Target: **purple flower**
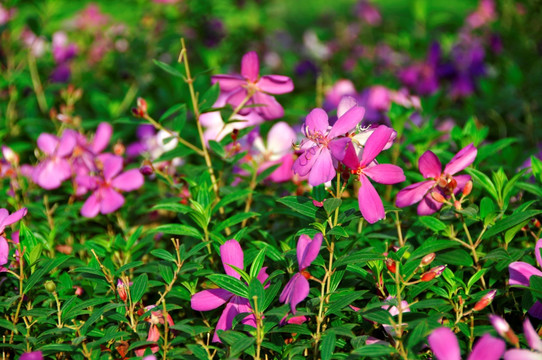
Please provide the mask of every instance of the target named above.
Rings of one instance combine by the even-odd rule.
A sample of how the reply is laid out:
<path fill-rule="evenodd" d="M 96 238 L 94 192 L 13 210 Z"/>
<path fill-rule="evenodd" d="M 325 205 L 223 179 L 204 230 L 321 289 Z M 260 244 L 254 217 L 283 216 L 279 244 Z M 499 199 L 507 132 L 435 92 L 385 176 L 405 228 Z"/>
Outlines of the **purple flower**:
<path fill-rule="evenodd" d="M 399 77 L 400 81 L 406 86 L 420 95 L 429 95 L 433 93 L 437 90 L 439 83 L 439 65 L 441 54 L 440 46 L 436 43 L 433 43 L 430 48 L 427 57 L 426 61 L 413 64 L 407 67 L 400 72 Z"/>
<path fill-rule="evenodd" d="M 542 271 L 527 263 L 518 261 L 519 262 L 514 262 L 509 265 L 509 274 L 510 276 L 509 285 L 519 285 L 528 287 L 530 280 L 531 276 L 538 276 L 542 277 Z M 529 314 L 534 317 L 538 319 L 542 319 L 542 304 L 539 300 L 529 309 Z M 542 248 L 542 238 L 537 241 L 535 248 L 535 256 L 539 267 L 542 267 L 542 257 L 540 252 Z"/>
<path fill-rule="evenodd" d="M 317 257 L 323 240 L 323 236 L 321 233 L 317 233 L 313 239 L 304 234 L 300 236 L 297 246 L 297 256 L 299 272 L 294 275 L 288 282 L 282 292 L 279 298 L 279 302 L 290 304 L 291 312 L 295 315 L 297 304 L 306 298 L 310 289 L 308 280 L 311 276 L 306 270 Z"/>
<path fill-rule="evenodd" d="M 53 34 L 52 43 L 52 50 L 54 61 L 58 64 L 63 63 L 71 59 L 75 56 L 77 52 L 77 48 L 75 44 L 68 44 L 68 38 L 66 33 L 62 31 L 58 31 Z"/>
<path fill-rule="evenodd" d="M 435 329 L 429 336 L 428 341 L 429 345 L 433 353 L 437 360 L 461 360 L 460 349 L 456 335 L 448 328 L 443 327 Z M 505 344 L 503 340 L 495 338 L 488 334 L 484 334 L 475 345 L 467 360 L 496 360 L 500 359 L 505 349 Z"/>
<path fill-rule="evenodd" d="M 369 223 L 373 223 L 386 217 L 382 201 L 369 179 L 382 184 L 395 184 L 404 181 L 405 177 L 402 169 L 396 165 L 376 163 L 375 158 L 386 146 L 394 132 L 391 128 L 381 125 L 374 131 L 368 139 L 360 156 L 356 152 L 352 142 L 347 149 L 343 162 L 347 166 L 352 169 L 352 173 L 357 175 L 358 179 L 361 183 L 358 194 L 359 207 L 362 215 Z"/>
<path fill-rule="evenodd" d="M 329 130 L 329 122 L 327 114 L 323 109 L 319 108 L 314 109 L 307 115 L 303 130 L 307 139 L 302 141 L 301 147 L 304 151 L 295 162 L 293 168 L 295 173 L 301 176 L 309 174 L 308 181 L 310 185 L 315 186 L 331 181 L 335 176 L 334 160 L 342 161 L 346 153 L 346 149 L 352 138 L 345 135 L 352 131 L 363 118 L 365 111 L 362 107 L 354 106 L 343 114 L 339 108 L 338 115 L 339 117 L 333 126 Z"/>
<path fill-rule="evenodd" d="M 430 150 L 426 151 L 420 158 L 418 162 L 419 169 L 424 178 L 429 179 L 425 181 L 413 184 L 401 190 L 397 195 L 396 204 L 397 207 L 405 207 L 420 202 L 417 209 L 418 215 L 430 215 L 437 211 L 442 207 L 443 203 L 435 201 L 431 194 L 434 190 L 443 196 L 449 196 L 452 192 L 456 194 L 463 189 L 467 182 L 471 179 L 469 175 L 461 175 L 453 176 L 458 172 L 472 164 L 476 157 L 477 150 L 472 143 L 458 152 L 450 161 L 442 172 L 442 166 L 437 156 Z"/>
<path fill-rule="evenodd" d="M 529 346 L 533 351 L 522 349 L 514 349 L 506 351 L 504 355 L 504 360 L 538 360 L 542 359 L 542 341 L 530 322 L 529 319 L 525 319 L 523 325 L 524 335 Z"/>
<path fill-rule="evenodd" d="M 216 331 L 217 330 L 228 330 L 232 328 L 234 317 L 241 313 L 251 313 L 242 320 L 241 323 L 249 326 L 256 327 L 256 320 L 248 299 L 233 294 L 226 290 L 219 288 L 202 290 L 191 297 L 191 306 L 193 310 L 200 311 L 208 311 L 213 310 L 226 303 L 226 305 L 218 321 L 212 342 L 221 342 Z M 220 248 L 222 264 L 227 275 L 231 276 L 237 279 L 242 278 L 229 264 L 241 269 L 244 269 L 244 255 L 239 243 L 235 239 L 231 239 L 223 244 Z M 257 277 L 259 281 L 263 284 L 268 277 L 266 271 L 267 267 L 263 267 Z"/>
<path fill-rule="evenodd" d="M 245 105 L 238 113 L 242 115 L 246 115 L 252 112 L 256 112 L 265 119 L 274 119 L 282 117 L 284 113 L 282 106 L 277 102 L 273 95 L 289 93 L 293 90 L 294 86 L 292 80 L 288 77 L 280 75 L 273 75 L 259 76 L 259 62 L 258 55 L 254 52 L 249 52 L 243 56 L 241 67 L 241 75 L 216 75 L 212 77 L 213 84 L 218 82 L 222 92 L 229 93 L 226 102 L 232 105 L 235 109 L 245 101 Z M 252 105 L 261 105 L 254 107 L 247 107 Z"/>
<path fill-rule="evenodd" d="M 138 169 L 132 169 L 122 173 L 123 161 L 121 157 L 109 154 L 103 154 L 99 157 L 99 161 L 103 163 L 103 170 L 99 176 L 78 175 L 76 179 L 78 185 L 88 189 L 92 189 L 93 193 L 87 199 L 81 209 L 81 214 L 86 217 L 95 217 L 98 213 L 107 214 L 118 210 L 124 203 L 124 197 L 117 191 L 132 191 L 137 189 L 143 185 L 144 180 L 143 176 Z"/>
<path fill-rule="evenodd" d="M 44 152 L 47 156 L 35 169 L 33 175 L 33 181 L 41 187 L 48 190 L 60 187 L 61 183 L 71 177 L 71 166 L 68 158 L 71 154 L 76 144 L 76 139 L 71 132 L 65 131 L 60 139 L 55 136 L 47 133 L 43 133 L 38 137 L 37 144 L 39 149 Z"/>

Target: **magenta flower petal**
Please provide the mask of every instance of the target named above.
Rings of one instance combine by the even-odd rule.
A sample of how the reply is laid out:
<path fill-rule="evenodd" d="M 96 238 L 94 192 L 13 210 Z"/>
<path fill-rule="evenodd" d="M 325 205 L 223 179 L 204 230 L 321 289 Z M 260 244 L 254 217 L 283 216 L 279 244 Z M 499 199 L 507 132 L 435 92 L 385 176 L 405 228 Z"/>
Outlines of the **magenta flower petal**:
<path fill-rule="evenodd" d="M 348 146 L 351 142 L 351 139 L 348 137 L 339 137 L 341 138 L 336 138 L 330 141 L 328 145 L 329 150 L 330 150 L 333 157 L 338 160 L 341 161 L 344 159 Z M 356 164 L 358 163 L 356 160 Z M 357 156 L 356 159 L 357 161 Z"/>
<path fill-rule="evenodd" d="M 94 137 L 91 144 L 91 148 L 94 153 L 97 154 L 104 150 L 107 146 L 111 138 L 113 131 L 112 127 L 109 123 L 103 122 L 98 125 L 98 126 Z"/>
<path fill-rule="evenodd" d="M 417 208 L 417 214 L 421 216 L 431 215 L 432 214 L 438 211 L 442 208 L 443 204 L 434 200 L 429 192 L 420 202 Z"/>
<path fill-rule="evenodd" d="M 250 325 L 248 326 L 256 327 L 256 319 L 254 315 L 253 313 L 252 315 L 252 309 L 248 300 L 248 299 L 237 296 L 234 296 L 231 301 L 235 305 L 237 309 L 236 309 L 238 314 L 244 313 L 248 313 L 249 315 L 244 317 L 241 323 L 245 325 Z"/>
<path fill-rule="evenodd" d="M 242 59 L 241 66 L 241 75 L 247 79 L 253 82 L 257 82 L 259 75 L 259 59 L 257 53 L 252 51 L 245 54 Z"/>
<path fill-rule="evenodd" d="M 542 257 L 541 253 L 542 245 L 542 238 L 538 240 L 535 246 L 535 250 L 534 250 L 538 265 L 542 268 Z"/>
<path fill-rule="evenodd" d="M 244 269 L 244 255 L 239 243 L 234 239 L 232 239 L 225 242 L 220 248 L 221 257 L 225 272 L 229 275 L 238 279 L 242 276 L 236 271 L 228 265 L 232 265 L 240 269 Z"/>
<path fill-rule="evenodd" d="M 231 93 L 228 97 L 226 101 L 227 101 L 227 103 L 231 104 L 234 109 L 238 108 L 243 102 L 247 96 L 247 91 L 243 88 L 239 88 Z M 252 111 L 254 109 L 245 107 L 241 109 L 237 112 L 241 115 L 246 115 Z M 251 103 L 249 102 L 248 102 L 244 105 L 248 105 Z"/>
<path fill-rule="evenodd" d="M 308 281 L 301 273 L 296 273 L 290 280 L 287 284 L 280 296 L 279 301 L 290 304 L 291 310 L 294 315 L 296 312 L 296 306 L 308 296 L 310 288 Z"/>
<path fill-rule="evenodd" d="M 277 162 L 281 165 L 267 178 L 273 182 L 278 183 L 289 181 L 293 176 L 293 167 L 294 165 L 293 154 L 286 154 Z"/>
<path fill-rule="evenodd" d="M 27 208 L 22 208 L 3 218 L 0 222 L 0 233 L 4 231 L 5 226 L 8 226 L 22 219 L 27 213 Z"/>
<path fill-rule="evenodd" d="M 124 204 L 125 200 L 123 196 L 110 187 L 106 187 L 101 189 L 101 194 L 100 211 L 102 214 L 106 214 L 111 213 L 119 209 Z"/>
<path fill-rule="evenodd" d="M 131 191 L 135 190 L 139 188 L 143 185 L 144 181 L 144 177 L 143 176 L 138 169 L 133 169 L 125 172 L 116 177 L 112 180 L 111 185 L 115 188 L 124 191 Z"/>
<path fill-rule="evenodd" d="M 284 116 L 284 109 L 280 104 L 274 97 L 260 92 L 256 92 L 252 98 L 252 103 L 261 105 L 256 108 L 257 112 L 265 119 L 270 120 L 280 118 Z M 253 109 L 248 108 L 249 111 Z"/>
<path fill-rule="evenodd" d="M 266 281 L 269 276 L 266 271 L 267 271 L 267 267 L 262 267 L 260 270 L 260 271 L 257 276 L 257 278 L 262 284 Z M 266 285 L 269 286 L 269 285 L 270 284 Z"/>
<path fill-rule="evenodd" d="M 232 328 L 233 320 L 238 313 L 237 308 L 230 300 L 226 305 L 218 321 L 216 326 L 215 333 L 212 340 L 214 342 L 221 342 L 216 331 L 221 330 L 228 330 Z"/>
<path fill-rule="evenodd" d="M 513 349 L 505 352 L 504 356 L 504 360 L 540 360 L 542 359 L 542 355 L 539 353 L 532 352 L 528 350 L 520 349 Z"/>
<path fill-rule="evenodd" d="M 540 301 L 536 301 L 531 307 L 528 311 L 528 314 L 533 317 L 538 319 L 542 319 L 542 304 Z"/>
<path fill-rule="evenodd" d="M 488 334 L 486 334 L 480 338 L 473 348 L 471 353 L 468 358 L 468 360 L 496 360 L 500 359 L 505 350 L 505 343 L 502 339 L 495 338 Z"/>
<path fill-rule="evenodd" d="M 526 318 L 523 324 L 523 328 L 525 337 L 530 348 L 536 350 L 540 352 L 542 352 L 542 341 L 540 337 L 533 327 L 531 323 L 528 318 Z"/>
<path fill-rule="evenodd" d="M 59 143 L 59 139 L 55 136 L 47 133 L 41 133 L 37 140 L 37 144 L 38 148 L 46 154 L 50 156 L 54 154 Z"/>
<path fill-rule="evenodd" d="M 419 158 L 418 162 L 418 166 L 420 171 L 425 178 L 437 178 L 441 176 L 442 166 L 440 161 L 438 158 L 432 151 L 428 150 Z"/>
<path fill-rule="evenodd" d="M 370 178 L 374 181 L 378 183 L 385 184 L 395 184 L 406 180 L 403 170 L 399 167 L 395 165 L 389 164 L 380 164 L 367 168 L 363 170 L 364 174 Z"/>
<path fill-rule="evenodd" d="M 365 166 L 371 163 L 379 153 L 383 150 L 387 143 L 393 133 L 393 129 L 383 125 L 381 125 L 372 133 L 367 142 L 363 150 L 362 158 L 360 164 L 361 166 Z"/>
<path fill-rule="evenodd" d="M 267 146 L 269 150 L 276 154 L 285 154 L 291 151 L 293 142 L 296 142 L 296 138 L 297 136 L 294 130 L 285 122 L 281 121 L 276 123 L 270 130 L 267 136 Z"/>
<path fill-rule="evenodd" d="M 310 265 L 316 258 L 320 250 L 321 245 L 323 241 L 323 236 L 321 233 L 317 233 L 314 237 L 314 239 L 312 239 L 308 236 L 306 234 L 302 234 L 299 239 L 297 245 L 297 258 L 298 262 L 299 270 L 302 270 L 310 266 Z"/>
<path fill-rule="evenodd" d="M 100 208 L 100 202 L 99 198 L 96 193 L 92 193 L 87 199 L 81 209 L 81 214 L 85 217 L 92 218 L 96 216 L 99 212 Z"/>
<path fill-rule="evenodd" d="M 319 108 L 314 108 L 307 116 L 305 122 L 306 134 L 311 134 L 315 132 L 320 132 L 321 134 L 325 134 L 329 125 L 327 113 L 323 109 Z"/>
<path fill-rule="evenodd" d="M 123 165 L 123 161 L 122 157 L 114 155 L 111 155 L 106 157 L 103 165 L 103 172 L 104 178 L 107 182 L 111 180 L 117 175 L 121 172 Z"/>
<path fill-rule="evenodd" d="M 517 261 L 519 262 L 514 262 L 509 265 L 509 274 L 510 276 L 509 285 L 518 285 L 529 286 L 529 280 L 532 275 L 538 276 L 542 276 L 542 272 L 533 266 L 527 263 Z"/>
<path fill-rule="evenodd" d="M 343 116 L 346 112 L 353 108 L 353 107 L 358 106 L 358 103 L 354 97 L 350 96 L 343 96 L 340 100 L 340 101 L 337 108 L 337 115 L 339 118 Z"/>
<path fill-rule="evenodd" d="M 436 329 L 429 335 L 428 340 L 429 345 L 435 356 L 438 360 L 461 360 L 459 344 L 455 335 L 451 330 L 445 327 L 441 327 Z"/>
<path fill-rule="evenodd" d="M 212 78 L 212 83 L 214 84 L 218 82 L 221 92 L 230 92 L 239 88 L 246 83 L 245 79 L 239 76 L 233 75 L 213 75 Z"/>
<path fill-rule="evenodd" d="M 76 139 L 72 132 L 65 131 L 60 139 L 57 150 L 56 151 L 56 155 L 60 157 L 65 157 L 71 154 L 76 144 Z"/>
<path fill-rule="evenodd" d="M 41 351 L 36 351 L 28 353 L 24 353 L 20 356 L 19 360 L 43 360 L 43 356 Z"/>
<path fill-rule="evenodd" d="M 326 148 L 322 148 L 313 165 L 309 175 L 308 181 L 311 186 L 317 186 L 325 183 L 332 180 L 336 174 L 331 155 L 330 151 Z"/>
<path fill-rule="evenodd" d="M 472 143 L 458 152 L 451 160 L 446 166 L 443 172 L 450 175 L 453 175 L 458 172 L 464 169 L 473 163 L 475 159 L 477 154 L 477 150 Z"/>
<path fill-rule="evenodd" d="M 198 292 L 191 297 L 191 309 L 198 311 L 208 311 L 213 310 L 226 303 L 233 295 L 233 294 L 228 291 L 221 289 L 209 289 Z"/>
<path fill-rule="evenodd" d="M 4 237 L 0 236 L 0 266 L 8 263 L 9 251 L 9 247 L 7 241 Z"/>
<path fill-rule="evenodd" d="M 294 163 L 293 168 L 293 172 L 301 176 L 306 176 L 311 170 L 321 151 L 321 149 L 316 145 L 306 150 L 298 157 Z"/>
<path fill-rule="evenodd" d="M 457 185 L 454 192 L 456 195 L 460 193 L 468 182 L 471 181 L 471 176 L 469 175 L 457 175 L 453 177 L 456 181 L 457 183 Z"/>
<path fill-rule="evenodd" d="M 343 164 L 353 170 L 357 170 L 359 166 L 360 165 L 358 156 L 352 142 L 350 142 L 345 152 L 344 158 L 341 160 Z"/>
<path fill-rule="evenodd" d="M 358 195 L 358 200 L 359 206 L 361 213 L 365 220 L 372 224 L 380 220 L 385 218 L 385 212 L 383 204 L 381 199 L 376 190 L 373 186 L 370 181 L 363 173 L 360 177 L 361 184 Z"/>
<path fill-rule="evenodd" d="M 420 182 L 410 185 L 403 189 L 397 194 L 396 203 L 396 207 L 405 207 L 421 201 L 430 189 L 435 185 L 435 181 L 431 180 L 427 180 L 429 181 Z"/>
<path fill-rule="evenodd" d="M 328 135 L 329 138 L 334 138 L 338 136 L 343 135 L 353 130 L 361 121 L 365 113 L 365 109 L 359 106 L 355 106 L 350 109 L 335 122 Z"/>
<path fill-rule="evenodd" d="M 264 92 L 271 94 L 282 94 L 291 92 L 294 88 L 293 81 L 289 77 L 280 75 L 267 75 L 261 77 L 257 84 L 258 87 Z"/>

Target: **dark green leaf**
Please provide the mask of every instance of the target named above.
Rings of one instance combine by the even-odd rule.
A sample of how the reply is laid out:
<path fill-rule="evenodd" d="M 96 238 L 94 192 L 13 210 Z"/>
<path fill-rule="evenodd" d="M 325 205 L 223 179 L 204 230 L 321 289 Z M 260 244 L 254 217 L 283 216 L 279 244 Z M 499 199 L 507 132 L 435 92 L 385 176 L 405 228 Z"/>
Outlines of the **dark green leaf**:
<path fill-rule="evenodd" d="M 135 303 L 142 299 L 143 296 L 146 290 L 148 283 L 148 277 L 146 273 L 144 273 L 137 277 L 133 283 L 133 285 L 129 287 L 132 303 Z"/>
<path fill-rule="evenodd" d="M 241 297 L 248 299 L 248 289 L 246 285 L 240 280 L 228 275 L 220 274 L 216 274 L 208 276 L 209 279 L 221 288 Z"/>

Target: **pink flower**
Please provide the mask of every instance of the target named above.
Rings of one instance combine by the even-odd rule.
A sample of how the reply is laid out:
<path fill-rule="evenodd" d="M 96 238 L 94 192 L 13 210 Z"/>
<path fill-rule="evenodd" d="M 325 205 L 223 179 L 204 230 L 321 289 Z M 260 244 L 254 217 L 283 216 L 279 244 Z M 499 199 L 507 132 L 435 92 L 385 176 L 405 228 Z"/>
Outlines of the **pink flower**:
<path fill-rule="evenodd" d="M 233 294 L 226 290 L 218 288 L 201 291 L 193 295 L 191 299 L 191 306 L 193 310 L 200 311 L 209 311 L 215 309 L 224 304 L 226 305 L 217 323 L 215 332 L 212 342 L 221 342 L 216 331 L 217 330 L 228 330 L 232 328 L 235 316 L 241 313 L 253 313 L 248 299 Z M 222 262 L 226 274 L 237 279 L 241 278 L 240 274 L 235 271 L 229 264 L 244 270 L 244 254 L 239 244 L 235 239 L 231 239 L 223 244 L 220 248 Z M 256 320 L 254 315 L 250 314 L 241 321 L 241 323 L 249 326 L 256 327 Z M 266 267 L 263 267 L 257 277 L 263 284 L 267 278 Z"/>
<path fill-rule="evenodd" d="M 290 304 L 292 314 L 296 314 L 296 308 L 297 304 L 305 299 L 309 293 L 310 289 L 308 279 L 310 278 L 310 274 L 306 270 L 317 257 L 323 240 L 323 236 L 321 233 L 317 233 L 313 239 L 304 234 L 300 236 L 297 246 L 297 256 L 299 272 L 293 275 L 293 276 L 286 285 L 279 298 L 279 302 Z"/>
<path fill-rule="evenodd" d="M 394 132 L 391 128 L 381 125 L 373 132 L 367 141 L 360 156 L 356 152 L 353 144 L 350 144 L 343 159 L 343 163 L 350 168 L 352 173 L 357 175 L 358 179 L 361 183 L 358 194 L 358 201 L 360 210 L 363 217 L 370 223 L 374 223 L 377 221 L 385 218 L 385 212 L 382 200 L 369 180 L 384 184 L 394 184 L 404 181 L 405 177 L 402 169 L 396 165 L 376 163 L 375 158 L 385 147 Z"/>
<path fill-rule="evenodd" d="M 160 338 L 160 332 L 157 325 L 160 324 L 164 324 L 167 319 L 168 324 L 170 327 L 174 326 L 174 322 L 168 312 L 166 320 L 164 318 L 162 311 L 160 310 L 157 311 L 151 311 L 151 316 L 145 319 L 145 321 L 150 323 L 147 339 L 145 339 L 149 342 L 153 342 L 157 343 Z M 159 351 L 159 347 L 156 343 L 151 345 L 145 345 L 135 350 L 136 356 L 143 356 L 147 347 L 151 347 L 150 348 L 153 354 Z M 156 307 L 153 305 L 145 307 L 146 312 Z"/>
<path fill-rule="evenodd" d="M 55 136 L 47 133 L 43 133 L 38 137 L 37 144 L 39 149 L 44 152 L 47 156 L 35 169 L 33 175 L 34 182 L 43 188 L 48 190 L 58 188 L 66 180 L 71 176 L 72 171 L 70 163 L 68 158 L 72 153 L 76 144 L 76 139 L 71 132 L 65 131 L 60 139 Z"/>
<path fill-rule="evenodd" d="M 453 176 L 458 172 L 472 164 L 476 157 L 477 150 L 472 143 L 458 152 L 451 160 L 442 171 L 442 166 L 439 160 L 435 154 L 429 150 L 424 153 L 419 159 L 418 164 L 420 171 L 424 177 L 429 180 L 413 184 L 401 190 L 397 195 L 396 204 L 397 207 L 405 207 L 420 202 L 417 209 L 418 215 L 430 215 L 437 211 L 442 207 L 443 203 L 435 201 L 431 194 L 434 191 L 445 197 L 449 197 L 453 193 L 457 195 L 471 179 L 469 175 L 461 175 Z"/>
<path fill-rule="evenodd" d="M 73 58 L 77 54 L 77 49 L 76 45 L 72 43 L 68 43 L 68 38 L 66 33 L 62 31 L 58 31 L 53 34 L 52 43 L 52 51 L 54 60 L 58 64 L 63 63 Z"/>
<path fill-rule="evenodd" d="M 509 277 L 510 275 L 509 285 L 519 285 L 528 287 L 532 275 L 542 277 L 542 271 L 527 263 L 518 261 L 510 264 L 509 267 Z M 542 319 L 542 303 L 538 300 L 529 310 L 529 314 L 534 317 L 538 319 Z M 542 257 L 540 252 L 542 248 L 542 238 L 537 241 L 535 248 L 535 256 L 539 267 L 542 267 Z"/>
<path fill-rule="evenodd" d="M 2 208 L 0 211 L 0 272 L 6 271 L 3 266 L 9 262 L 9 248 L 8 243 L 5 237 L 5 229 L 6 227 L 15 223 L 22 219 L 27 213 L 27 209 L 23 208 L 11 214 L 6 209 Z M 12 234 L 15 242 L 18 242 L 18 232 L 16 232 Z"/>
<path fill-rule="evenodd" d="M 282 117 L 284 113 L 282 106 L 277 102 L 273 95 L 289 93 L 293 90 L 294 86 L 292 80 L 288 77 L 280 75 L 273 75 L 259 76 L 259 62 L 258 55 L 254 52 L 249 52 L 243 56 L 241 67 L 241 75 L 216 75 L 212 77 L 212 83 L 219 83 L 221 92 L 225 92 L 229 94 L 225 102 L 232 105 L 235 110 L 245 99 L 249 98 L 244 107 L 238 113 L 244 115 L 255 112 L 265 119 L 274 119 Z M 249 107 L 247 106 L 260 105 L 256 107 Z"/>
<path fill-rule="evenodd" d="M 303 130 L 307 139 L 302 142 L 301 147 L 304 151 L 295 162 L 293 169 L 295 173 L 301 176 L 306 176 L 308 173 L 308 181 L 310 185 L 315 186 L 331 181 L 336 175 L 334 164 L 334 160 L 342 161 L 346 153 L 346 149 L 351 140 L 347 133 L 353 130 L 362 119 L 365 112 L 363 108 L 356 106 L 348 107 L 348 110 L 344 112 L 341 111 L 342 100 L 338 110 L 338 118 L 334 125 L 330 128 L 327 114 L 323 109 L 318 108 L 314 109 L 307 115 Z"/>
<path fill-rule="evenodd" d="M 81 214 L 86 217 L 95 217 L 98 213 L 107 214 L 118 210 L 124 203 L 124 197 L 117 191 L 132 191 L 140 188 L 143 184 L 144 180 L 143 176 L 138 169 L 132 169 L 122 173 L 123 161 L 121 157 L 109 154 L 103 154 L 98 158 L 103 164 L 103 170 L 101 174 L 97 176 L 79 175 L 76 179 L 77 184 L 94 191 L 85 202 L 81 210 Z"/>
<path fill-rule="evenodd" d="M 542 341 L 540 337 L 530 322 L 529 319 L 525 319 L 523 325 L 524 335 L 529 346 L 534 351 L 530 351 L 525 349 L 514 349 L 506 351 L 504 355 L 504 360 L 538 360 L 542 359 Z"/>
<path fill-rule="evenodd" d="M 460 349 L 456 336 L 449 328 L 443 327 L 434 330 L 428 338 L 428 342 L 437 360 L 461 360 Z M 467 360 L 496 360 L 500 359 L 505 349 L 505 344 L 503 340 L 495 338 L 488 334 L 484 334 L 477 342 Z"/>
<path fill-rule="evenodd" d="M 35 352 L 24 353 L 20 356 L 19 360 L 43 360 L 43 356 L 41 351 L 33 351 Z"/>

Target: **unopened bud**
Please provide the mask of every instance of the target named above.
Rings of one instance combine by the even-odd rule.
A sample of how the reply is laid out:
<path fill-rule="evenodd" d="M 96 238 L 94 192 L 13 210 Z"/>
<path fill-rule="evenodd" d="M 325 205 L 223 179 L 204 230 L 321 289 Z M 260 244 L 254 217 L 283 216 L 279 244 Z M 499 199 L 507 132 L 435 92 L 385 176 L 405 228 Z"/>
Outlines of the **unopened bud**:
<path fill-rule="evenodd" d="M 308 271 L 304 270 L 303 270 L 300 272 L 303 277 L 308 280 L 310 279 L 311 275 Z"/>
<path fill-rule="evenodd" d="M 125 150 L 125 148 L 123 144 L 121 143 L 116 143 L 113 147 L 113 151 L 115 155 L 120 156 L 122 156 L 124 154 Z"/>
<path fill-rule="evenodd" d="M 83 288 L 79 286 L 73 286 L 73 287 L 75 290 L 75 295 L 77 296 L 81 296 L 83 293 Z"/>
<path fill-rule="evenodd" d="M 473 308 L 474 311 L 479 311 L 483 309 L 489 305 L 493 300 L 496 294 L 496 290 L 491 290 L 486 294 L 477 302 Z"/>
<path fill-rule="evenodd" d="M 127 290 L 126 286 L 123 281 L 119 279 L 117 283 L 117 292 L 119 296 L 122 301 L 126 301 L 127 297 Z"/>
<path fill-rule="evenodd" d="M 54 293 L 56 290 L 56 285 L 53 281 L 49 280 L 45 282 L 44 286 L 47 291 L 51 293 Z"/>
<path fill-rule="evenodd" d="M 492 325 L 499 335 L 507 340 L 512 344 L 516 346 L 519 345 L 519 340 L 517 336 L 506 321 L 502 318 L 493 314 L 489 314 L 489 318 Z"/>
<path fill-rule="evenodd" d="M 154 173 L 154 169 L 151 162 L 147 160 L 145 160 L 142 164 L 139 170 L 142 175 L 148 176 L 153 174 Z"/>
<path fill-rule="evenodd" d="M 452 193 L 455 189 L 457 186 L 457 181 L 453 178 L 451 178 L 446 186 L 446 190 L 448 193 Z"/>
<path fill-rule="evenodd" d="M 396 273 L 396 262 L 393 260 L 389 258 L 385 261 L 387 269 L 392 273 Z"/>
<path fill-rule="evenodd" d="M 422 266 L 426 266 L 430 264 L 435 259 L 436 255 L 435 253 L 430 253 L 422 258 L 421 263 Z"/>
<path fill-rule="evenodd" d="M 433 268 L 421 275 L 421 278 L 420 278 L 422 282 L 428 282 L 441 275 L 444 270 L 446 269 L 446 265 L 442 265 Z"/>
<path fill-rule="evenodd" d="M 11 164 L 13 165 L 17 165 L 19 162 L 19 158 L 18 154 L 14 152 L 11 148 L 8 147 L 3 145 L 2 148 L 2 154 L 5 160 Z"/>
<path fill-rule="evenodd" d="M 463 196 L 468 196 L 471 192 L 473 187 L 473 183 L 472 181 L 468 181 L 462 191 Z"/>
<path fill-rule="evenodd" d="M 238 138 L 239 130 L 237 129 L 233 129 L 233 130 L 230 135 L 233 141 L 236 141 Z"/>
<path fill-rule="evenodd" d="M 145 100 L 143 98 L 139 97 L 137 100 L 137 107 L 132 108 L 131 110 L 134 116 L 139 117 L 145 117 L 147 114 L 147 104 Z"/>
<path fill-rule="evenodd" d="M 461 202 L 459 200 L 455 200 L 454 203 L 454 208 L 457 210 L 461 210 L 462 208 Z"/>
<path fill-rule="evenodd" d="M 434 192 L 431 192 L 431 197 L 436 201 L 440 203 L 446 203 L 446 200 L 443 195 L 436 191 L 432 191 Z"/>

